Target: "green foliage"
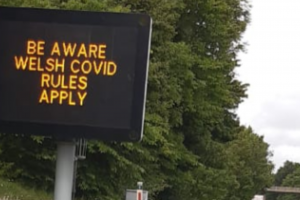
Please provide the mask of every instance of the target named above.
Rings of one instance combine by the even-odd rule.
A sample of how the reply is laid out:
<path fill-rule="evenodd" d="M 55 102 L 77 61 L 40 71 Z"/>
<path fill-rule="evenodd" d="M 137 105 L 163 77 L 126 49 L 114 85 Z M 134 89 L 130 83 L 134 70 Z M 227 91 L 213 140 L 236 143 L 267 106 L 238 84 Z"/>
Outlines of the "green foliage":
<path fill-rule="evenodd" d="M 50 139 L 38 137 L 29 137 L 13 135 L 0 134 L 0 147 L 1 151 L 0 154 L 1 158 L 0 163 L 0 175 L 10 179 L 17 180 L 22 180 L 21 182 L 25 183 L 28 185 L 35 186 L 45 190 L 51 190 L 53 185 L 55 164 L 55 146 L 52 140 Z"/>
<path fill-rule="evenodd" d="M 231 171 L 235 176 L 235 180 L 238 184 L 238 187 L 230 191 L 230 197 L 227 199 L 251 199 L 253 195 L 258 193 L 264 188 L 272 186 L 273 181 L 271 171 L 272 173 L 273 166 L 268 159 L 271 154 L 268 149 L 268 145 L 263 141 L 263 137 L 257 135 L 252 132 L 251 127 L 243 130 L 238 134 L 237 139 L 229 143 L 228 153 L 231 154 L 230 159 L 229 171 Z"/>
<path fill-rule="evenodd" d="M 202 199 L 235 200 L 250 199 L 258 191 L 270 183 L 272 164 L 268 161 L 269 153 L 267 144 L 250 130 L 240 126 L 239 121 L 234 111 L 246 96 L 247 84 L 242 84 L 235 76 L 234 69 L 239 66 L 237 56 L 244 46 L 240 40 L 249 20 L 249 3 L 245 0 L 54 0 L 22 0 L 12 1 L 0 0 L 0 5 L 80 10 L 124 12 L 140 12 L 150 14 L 153 19 L 153 28 L 145 122 L 144 137 L 142 143 L 108 143 L 97 141 L 89 141 L 87 159 L 79 163 L 77 181 L 77 196 L 90 199 L 95 197 L 106 200 L 123 198 L 125 189 L 136 188 L 136 182 L 140 180 L 145 183 L 145 189 L 149 190 L 152 199 L 163 200 Z M 0 172 L 6 176 L 29 184 L 35 187 L 41 186 L 49 191 L 53 186 L 55 151 L 55 143 L 51 139 L 1 135 L 0 146 Z"/>
<path fill-rule="evenodd" d="M 292 174 L 297 170 L 300 168 L 300 164 L 299 163 L 295 163 L 288 161 L 287 160 L 284 164 L 284 166 L 280 168 L 279 169 L 275 176 L 275 185 L 277 186 L 281 186 L 286 178 Z"/>
<path fill-rule="evenodd" d="M 278 186 L 289 187 L 300 187 L 300 165 L 299 163 L 295 163 L 288 161 L 286 161 L 283 166 L 279 169 L 275 175 L 275 178 L 274 185 Z M 268 194 L 267 197 L 268 200 L 270 199 L 270 200 L 274 199 L 275 200 L 296 200 L 300 199 L 300 195 L 298 194 Z"/>
<path fill-rule="evenodd" d="M 297 164 L 293 164 L 297 166 L 295 170 L 291 173 L 286 176 L 282 183 L 282 186 L 289 187 L 296 187 L 300 188 L 300 168 L 298 162 Z M 277 200 L 296 200 L 300 199 L 300 194 L 282 194 L 277 197 Z"/>

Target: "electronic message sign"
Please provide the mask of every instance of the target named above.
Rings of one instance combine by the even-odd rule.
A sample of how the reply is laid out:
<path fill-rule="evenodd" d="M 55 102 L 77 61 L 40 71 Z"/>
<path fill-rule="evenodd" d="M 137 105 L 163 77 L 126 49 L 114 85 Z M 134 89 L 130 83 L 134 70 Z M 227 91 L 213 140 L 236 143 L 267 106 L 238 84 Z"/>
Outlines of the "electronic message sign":
<path fill-rule="evenodd" d="M 150 42 L 152 21 L 148 15 L 57 10 L 0 7 L 0 132 L 40 135 L 51 135 L 63 138 L 90 138 L 119 141 L 137 141 L 142 138 Z"/>

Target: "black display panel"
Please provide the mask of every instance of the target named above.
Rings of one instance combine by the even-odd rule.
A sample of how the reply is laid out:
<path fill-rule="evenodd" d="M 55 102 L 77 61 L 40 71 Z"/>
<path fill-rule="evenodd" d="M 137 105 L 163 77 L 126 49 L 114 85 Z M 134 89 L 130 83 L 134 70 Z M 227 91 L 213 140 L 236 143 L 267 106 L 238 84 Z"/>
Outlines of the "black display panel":
<path fill-rule="evenodd" d="M 90 138 L 115 141 L 138 141 L 142 139 L 146 91 L 151 30 L 151 18 L 143 14 L 129 14 L 74 11 L 0 7 L 0 132 L 40 135 L 51 135 L 61 138 Z"/>

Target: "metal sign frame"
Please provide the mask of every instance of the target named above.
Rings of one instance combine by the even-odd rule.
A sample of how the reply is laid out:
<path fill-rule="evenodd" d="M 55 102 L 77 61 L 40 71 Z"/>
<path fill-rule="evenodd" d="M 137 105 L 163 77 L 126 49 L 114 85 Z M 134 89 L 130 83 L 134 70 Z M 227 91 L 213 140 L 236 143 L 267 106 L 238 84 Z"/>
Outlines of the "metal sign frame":
<path fill-rule="evenodd" d="M 24 118 L 17 120 L 12 120 L 1 114 L 3 113 L 0 106 L 0 131 L 5 133 L 39 135 L 48 135 L 53 136 L 59 139 L 80 138 L 95 139 L 110 141 L 141 141 L 143 134 L 143 128 L 145 109 L 145 101 L 146 97 L 149 56 L 150 42 L 152 26 L 152 20 L 147 14 L 133 14 L 113 13 L 91 12 L 63 10 L 53 10 L 29 8 L 20 8 L 0 7 L 0 24 L 4 21 L 18 21 L 24 23 L 37 22 L 51 25 L 55 24 L 78 25 L 88 25 L 110 27 L 130 27 L 138 30 L 134 71 L 134 77 L 132 93 L 131 111 L 128 117 L 130 123 L 128 127 L 100 126 L 87 124 L 75 123 L 70 124 L 37 119 L 35 120 L 28 120 Z M 2 91 L 7 91 L 7 85 L 4 80 L 2 83 L 0 75 L 0 94 L 1 98 L 10 98 Z M 4 65 L 0 60 L 0 73 L 4 73 L 6 67 L 13 67 Z M 7 100 L 7 102 L 11 102 L 18 103 L 18 98 Z M 2 35 L 3 27 L 0 27 L 0 38 Z M 42 115 L 50 115 L 47 112 Z M 39 109 L 38 104 L 35 109 Z M 49 113 L 55 116 L 55 113 Z M 8 106 L 3 105 L 3 108 Z M 11 38 L 4 38 L 8 40 Z"/>

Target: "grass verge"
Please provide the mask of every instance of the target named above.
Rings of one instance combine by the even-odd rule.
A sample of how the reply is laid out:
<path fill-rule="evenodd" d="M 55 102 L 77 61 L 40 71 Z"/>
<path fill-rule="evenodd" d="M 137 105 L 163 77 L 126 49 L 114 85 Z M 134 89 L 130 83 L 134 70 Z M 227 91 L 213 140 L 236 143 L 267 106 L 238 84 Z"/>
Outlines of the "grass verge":
<path fill-rule="evenodd" d="M 35 189 L 27 188 L 25 187 L 20 184 L 13 182 L 7 180 L 0 177 L 0 200 L 51 200 L 53 199 L 51 195 L 47 194 L 46 192 L 34 190 Z"/>

